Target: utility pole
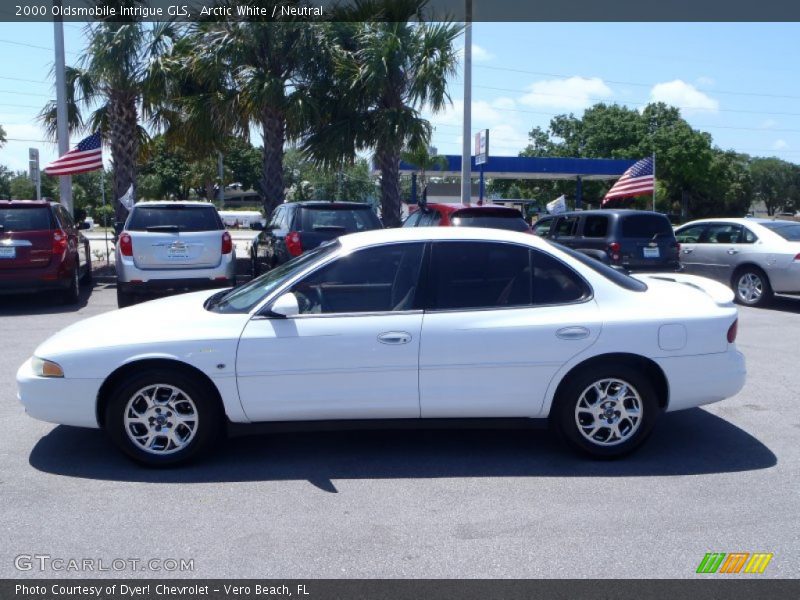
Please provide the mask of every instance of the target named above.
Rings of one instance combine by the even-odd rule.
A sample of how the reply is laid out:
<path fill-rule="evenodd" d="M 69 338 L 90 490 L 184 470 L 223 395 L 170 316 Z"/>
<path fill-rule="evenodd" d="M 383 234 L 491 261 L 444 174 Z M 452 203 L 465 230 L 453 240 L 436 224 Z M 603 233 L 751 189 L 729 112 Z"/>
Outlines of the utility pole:
<path fill-rule="evenodd" d="M 218 171 L 219 187 L 218 192 L 219 208 L 222 209 L 224 205 L 224 192 L 225 188 L 224 181 L 224 165 L 223 163 L 224 159 L 223 154 L 220 150 L 218 153 L 218 162 L 217 167 Z"/>
<path fill-rule="evenodd" d="M 54 17 L 54 37 L 55 59 L 57 118 L 57 130 L 59 157 L 69 152 L 69 137 L 66 92 L 63 17 Z M 63 175 L 59 177 L 60 201 L 71 216 L 73 213 L 72 191 L 71 184 L 71 176 Z M 61 8 L 61 0 L 53 0 L 53 6 Z"/>
<path fill-rule="evenodd" d="M 461 178 L 461 202 L 466 205 L 470 205 L 471 195 L 471 114 L 472 70 L 472 0 L 466 0 L 466 9 L 465 36 L 463 90 L 463 105 L 462 157 Z"/>

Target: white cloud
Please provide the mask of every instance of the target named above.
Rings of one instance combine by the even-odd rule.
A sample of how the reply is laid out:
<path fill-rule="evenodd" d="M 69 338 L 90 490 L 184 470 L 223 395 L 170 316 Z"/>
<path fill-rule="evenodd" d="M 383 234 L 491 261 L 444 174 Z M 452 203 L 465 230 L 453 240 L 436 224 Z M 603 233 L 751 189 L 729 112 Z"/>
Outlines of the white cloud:
<path fill-rule="evenodd" d="M 486 62 L 491 61 L 494 57 L 494 55 L 486 50 L 486 49 L 476 44 L 472 44 L 472 57 L 474 61 L 481 62 Z"/>
<path fill-rule="evenodd" d="M 501 110 L 506 109 L 514 109 L 516 106 L 516 102 L 514 99 L 506 97 L 499 97 L 492 100 L 492 106 L 496 108 Z"/>
<path fill-rule="evenodd" d="M 710 77 L 706 76 L 701 76 L 696 79 L 697 86 L 707 87 L 711 87 L 716 83 L 714 79 Z"/>
<path fill-rule="evenodd" d="M 773 143 L 772 148 L 775 150 L 785 150 L 789 148 L 789 144 L 784 140 L 782 139 L 778 139 Z"/>
<path fill-rule="evenodd" d="M 662 102 L 682 109 L 685 114 L 701 112 L 717 112 L 719 108 L 719 102 L 706 94 L 698 90 L 692 85 L 681 80 L 677 79 L 669 82 L 658 83 L 651 89 L 650 100 L 654 102 Z"/>
<path fill-rule="evenodd" d="M 776 121 L 772 119 L 768 119 L 764 121 L 763 121 L 760 126 L 763 129 L 770 129 L 774 128 L 778 125 L 777 121 Z"/>
<path fill-rule="evenodd" d="M 599 78 L 587 78 L 574 76 L 567 79 L 544 80 L 535 82 L 528 87 L 529 93 L 520 98 L 520 103 L 533 107 L 543 107 L 572 110 L 576 110 L 588 107 L 599 101 L 613 96 L 612 90 Z"/>

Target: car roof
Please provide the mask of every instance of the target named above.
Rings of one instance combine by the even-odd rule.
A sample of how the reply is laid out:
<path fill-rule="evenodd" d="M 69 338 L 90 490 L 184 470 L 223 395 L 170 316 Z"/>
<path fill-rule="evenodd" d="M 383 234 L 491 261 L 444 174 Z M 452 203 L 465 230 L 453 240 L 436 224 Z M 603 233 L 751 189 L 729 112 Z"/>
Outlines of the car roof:
<path fill-rule="evenodd" d="M 370 205 L 365 203 L 340 201 L 333 202 L 327 201 L 301 201 L 303 202 L 283 203 L 286 205 L 293 205 L 297 206 L 315 208 L 319 207 L 323 208 L 328 207 L 335 207 L 339 208 L 344 207 L 348 207 L 360 209 L 371 209 Z"/>
<path fill-rule="evenodd" d="M 521 212 L 518 209 L 498 204 L 489 203 L 479 204 L 472 204 L 468 205 L 461 203 L 428 203 L 424 206 L 429 209 L 436 209 L 450 213 L 466 209 L 473 210 L 501 210 L 512 211 L 517 213 Z"/>
<path fill-rule="evenodd" d="M 563 213 L 549 216 L 560 216 L 567 215 L 571 216 L 586 215 L 633 215 L 637 214 L 658 215 L 666 218 L 666 214 L 650 210 L 626 209 L 615 209 L 601 209 L 579 210 L 568 211 Z"/>
<path fill-rule="evenodd" d="M 134 207 L 139 206 L 153 207 L 182 205 L 189 206 L 199 206 L 216 208 L 213 203 L 205 201 L 179 200 L 180 201 L 158 200 L 148 200 L 146 201 L 139 201 L 135 203 Z"/>
<path fill-rule="evenodd" d="M 782 219 L 764 218 L 742 217 L 733 217 L 729 218 L 721 217 L 716 218 L 707 218 L 690 221 L 681 225 L 680 227 L 684 227 L 690 225 L 709 223 L 725 223 L 748 224 L 764 224 L 777 222 L 784 223 L 797 223 L 797 221 Z"/>
<path fill-rule="evenodd" d="M 349 249 L 353 249 L 385 243 L 423 241 L 453 240 L 511 242 L 542 248 L 552 248 L 548 242 L 529 233 L 489 228 L 465 227 L 404 227 L 400 228 L 374 230 L 346 235 L 338 238 L 342 246 Z"/>
<path fill-rule="evenodd" d="M 57 203 L 46 200 L 31 200 L 14 199 L 10 200 L 0 200 L 0 206 L 4 207 L 17 206 L 47 206 L 57 204 Z"/>

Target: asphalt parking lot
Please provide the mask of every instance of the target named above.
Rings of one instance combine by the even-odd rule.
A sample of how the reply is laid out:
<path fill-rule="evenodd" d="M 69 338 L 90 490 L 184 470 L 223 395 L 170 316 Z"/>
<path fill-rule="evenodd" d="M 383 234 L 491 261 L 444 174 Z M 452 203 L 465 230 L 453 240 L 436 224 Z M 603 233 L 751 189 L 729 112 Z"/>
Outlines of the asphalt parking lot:
<path fill-rule="evenodd" d="M 37 345 L 59 329 L 79 319 L 117 308 L 113 284 L 98 283 L 76 308 L 59 307 L 40 297 L 0 298 L 0 423 L 0 510 L 3 514 L 0 577 L 105 576 L 151 576 L 155 574 L 128 570 L 101 573 L 17 571 L 14 558 L 22 554 L 42 554 L 69 559 L 194 559 L 194 572 L 157 573 L 158 577 L 499 577 L 692 577 L 705 552 L 772 552 L 775 556 L 762 577 L 796 577 L 800 566 L 800 366 L 800 299 L 782 298 L 770 309 L 740 308 L 739 345 L 748 359 L 748 382 L 740 395 L 723 403 L 664 416 L 646 447 L 627 459 L 611 462 L 589 461 L 572 454 L 548 431 L 424 431 L 309 433 L 243 437 L 227 441 L 213 458 L 186 468 L 158 472 L 137 467 L 121 456 L 99 431 L 51 425 L 28 418 L 16 398 L 15 371 Z"/>

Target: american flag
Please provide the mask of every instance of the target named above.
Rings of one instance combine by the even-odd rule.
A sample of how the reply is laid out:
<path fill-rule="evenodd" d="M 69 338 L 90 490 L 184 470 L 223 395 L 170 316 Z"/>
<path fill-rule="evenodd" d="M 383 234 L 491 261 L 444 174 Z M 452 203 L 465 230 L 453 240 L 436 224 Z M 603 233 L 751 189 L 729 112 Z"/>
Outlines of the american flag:
<path fill-rule="evenodd" d="M 59 158 L 47 165 L 44 170 L 48 175 L 71 175 L 83 173 L 99 169 L 103 167 L 102 156 L 102 142 L 100 133 L 96 132 L 90 136 L 80 141 L 75 149 L 71 150 Z"/>
<path fill-rule="evenodd" d="M 655 180 L 654 176 L 653 157 L 648 157 L 637 162 L 624 172 L 621 177 L 606 194 L 601 205 L 606 205 L 610 200 L 637 196 L 645 194 L 653 193 Z"/>

